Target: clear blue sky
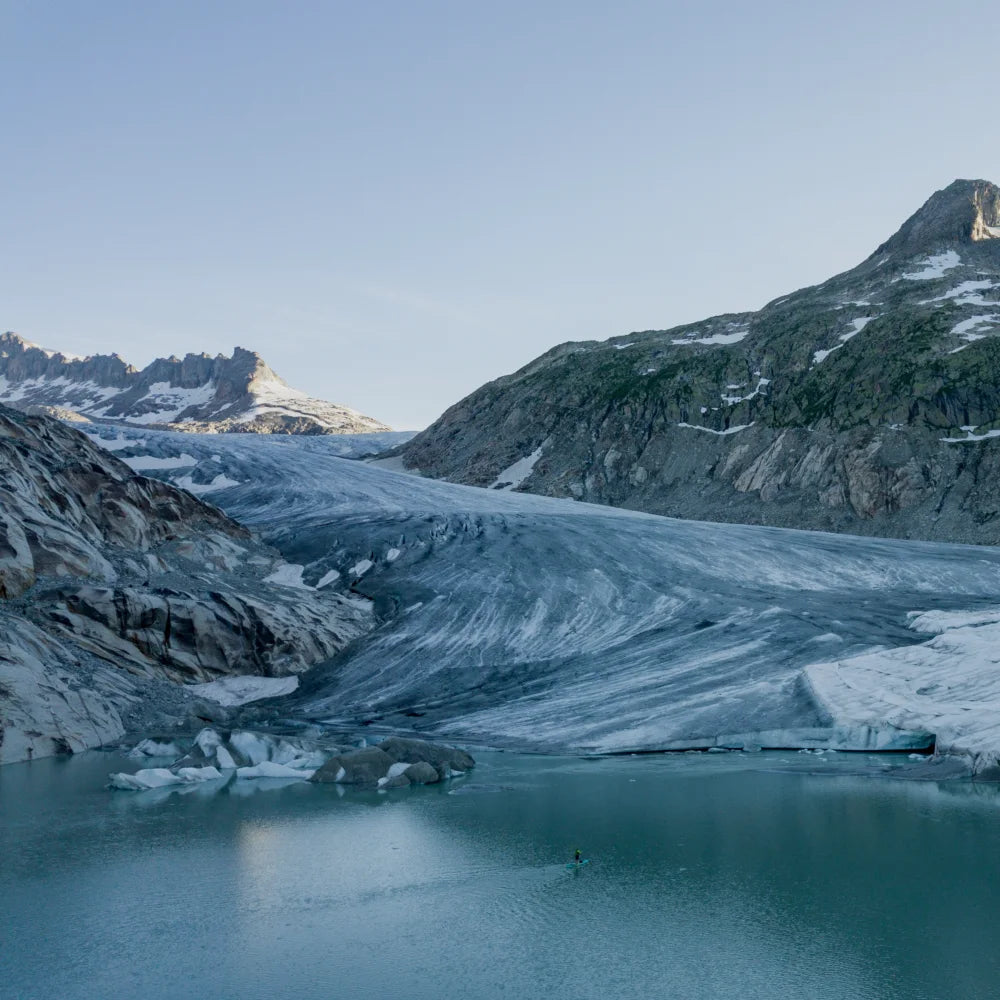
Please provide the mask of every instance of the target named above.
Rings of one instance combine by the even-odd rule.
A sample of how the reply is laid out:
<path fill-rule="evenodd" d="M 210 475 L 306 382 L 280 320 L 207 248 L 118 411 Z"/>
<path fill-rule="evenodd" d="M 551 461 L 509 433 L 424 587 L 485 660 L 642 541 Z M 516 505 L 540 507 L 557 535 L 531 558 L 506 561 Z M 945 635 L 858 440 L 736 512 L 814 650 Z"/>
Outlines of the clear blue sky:
<path fill-rule="evenodd" d="M 0 325 L 53 348 L 80 353 L 117 351 L 138 366 L 161 354 L 255 348 L 292 384 L 408 429 L 423 426 L 464 394 L 565 340 L 602 338 L 748 308 L 854 265 L 933 192 L 958 176 L 1000 179 L 996 2 L 583 2 L 153 2 L 0 0 L 3 82 L 0 88 Z"/>

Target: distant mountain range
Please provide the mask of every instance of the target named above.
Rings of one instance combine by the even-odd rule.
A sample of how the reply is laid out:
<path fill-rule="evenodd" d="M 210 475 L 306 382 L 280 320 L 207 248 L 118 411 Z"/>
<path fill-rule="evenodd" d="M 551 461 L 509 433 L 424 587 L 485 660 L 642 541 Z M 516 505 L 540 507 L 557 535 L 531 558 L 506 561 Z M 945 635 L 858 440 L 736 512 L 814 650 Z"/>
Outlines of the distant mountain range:
<path fill-rule="evenodd" d="M 936 194 L 860 265 L 821 284 L 781 297 L 756 312 L 723 315 L 669 330 L 640 332 L 602 342 L 570 342 L 554 348 L 525 367 L 478 389 L 398 450 L 395 462 L 432 477 L 499 489 L 514 489 L 683 517 L 893 536 L 1000 544 L 1000 189 L 985 180 L 958 180 Z"/>
<path fill-rule="evenodd" d="M 71 419 L 75 416 L 200 432 L 237 432 L 319 434 L 363 433 L 388 430 L 388 426 L 344 406 L 313 398 L 289 386 L 256 353 L 236 346 L 232 357 L 188 354 L 183 358 L 157 359 L 139 371 L 116 354 L 81 358 L 44 349 L 10 332 L 0 335 L 0 402 L 30 412 L 42 412 Z"/>

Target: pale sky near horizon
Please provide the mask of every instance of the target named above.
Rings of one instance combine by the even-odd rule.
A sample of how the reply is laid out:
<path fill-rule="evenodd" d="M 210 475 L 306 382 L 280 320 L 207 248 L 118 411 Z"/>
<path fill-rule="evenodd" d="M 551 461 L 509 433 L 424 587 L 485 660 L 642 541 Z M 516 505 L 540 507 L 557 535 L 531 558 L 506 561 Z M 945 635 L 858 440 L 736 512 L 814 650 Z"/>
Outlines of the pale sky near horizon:
<path fill-rule="evenodd" d="M 4 234 L 0 249 L 0 324 L 50 348 L 81 354 L 116 351 L 138 367 L 168 354 L 254 348 L 292 385 L 404 428 L 421 428 L 468 392 L 566 340 L 598 339 L 745 310 L 855 265 L 934 192 L 959 176 L 1000 180 L 1000 130 L 993 112 L 1000 76 L 994 52 L 1000 9 L 996 3 L 864 2 L 419 2 L 61 2 L 0 0 L 5 85 L 0 88 L 0 193 Z"/>

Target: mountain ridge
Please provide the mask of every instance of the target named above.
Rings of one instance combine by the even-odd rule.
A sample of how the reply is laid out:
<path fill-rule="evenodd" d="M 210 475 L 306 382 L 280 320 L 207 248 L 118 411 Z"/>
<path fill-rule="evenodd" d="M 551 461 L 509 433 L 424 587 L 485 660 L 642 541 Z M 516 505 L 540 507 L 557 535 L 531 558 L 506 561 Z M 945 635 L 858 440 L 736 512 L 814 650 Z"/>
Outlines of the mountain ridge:
<path fill-rule="evenodd" d="M 308 592 L 283 585 L 288 567 L 277 551 L 259 542 L 246 528 L 183 489 L 140 475 L 75 429 L 48 417 L 27 415 L 0 405 L 0 764 L 97 745 L 119 738 L 126 729 L 175 724 L 200 709 L 185 684 L 241 675 L 282 676 L 301 673 L 370 629 L 374 622 L 370 607 L 352 596 L 318 588 Z"/>
<path fill-rule="evenodd" d="M 187 353 L 184 357 L 158 358 L 139 370 L 116 354 L 79 357 L 45 349 L 11 332 L 0 334 L 0 401 L 23 410 L 151 426 L 164 426 L 196 432 L 323 433 L 358 433 L 389 430 L 385 425 L 345 406 L 316 399 L 290 386 L 272 370 L 258 353 L 236 346 L 231 356 Z"/>
<path fill-rule="evenodd" d="M 774 300 L 757 311 L 725 314 L 666 330 L 643 331 L 596 342 L 560 343 L 517 371 L 488 383 L 451 407 L 433 425 L 396 451 L 396 461 L 425 475 L 478 486 L 515 489 L 683 517 L 869 534 L 986 543 L 1000 542 L 1000 507 L 994 499 L 1000 479 L 1000 455 L 992 441 L 1000 432 L 1000 191 L 991 181 L 960 180 L 935 193 L 857 267 Z"/>

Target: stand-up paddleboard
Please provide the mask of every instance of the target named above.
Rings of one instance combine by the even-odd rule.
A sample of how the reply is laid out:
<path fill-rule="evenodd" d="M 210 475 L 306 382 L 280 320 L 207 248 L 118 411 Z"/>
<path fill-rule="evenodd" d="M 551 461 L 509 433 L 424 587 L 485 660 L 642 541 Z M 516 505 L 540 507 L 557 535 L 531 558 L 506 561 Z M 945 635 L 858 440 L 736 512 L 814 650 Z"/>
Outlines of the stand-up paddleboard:
<path fill-rule="evenodd" d="M 579 862 L 570 862 L 566 864 L 566 868 L 570 870 L 581 868 L 589 863 L 589 859 L 583 859 Z"/>

